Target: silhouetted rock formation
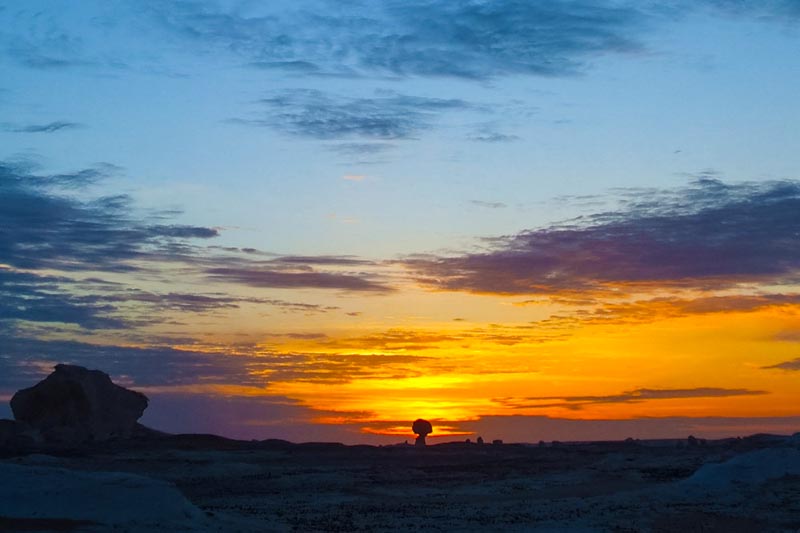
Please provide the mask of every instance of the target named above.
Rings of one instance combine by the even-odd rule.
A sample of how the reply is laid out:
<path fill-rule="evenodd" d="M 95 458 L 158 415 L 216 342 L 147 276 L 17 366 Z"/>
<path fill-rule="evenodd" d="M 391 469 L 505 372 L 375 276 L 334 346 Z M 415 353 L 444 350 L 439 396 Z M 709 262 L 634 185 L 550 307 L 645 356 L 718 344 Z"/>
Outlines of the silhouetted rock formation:
<path fill-rule="evenodd" d="M 130 437 L 137 427 L 137 421 L 142 415 L 148 404 L 148 399 L 143 394 L 126 389 L 113 383 L 108 375 L 98 370 L 91 370 L 78 366 L 58 364 L 53 373 L 33 387 L 18 391 L 11 400 L 11 407 L 17 421 L 24 423 L 40 433 L 43 439 L 48 442 L 74 443 L 105 440 Z"/>
<path fill-rule="evenodd" d="M 412 428 L 413 432 L 418 435 L 418 436 L 415 442 L 415 446 L 425 446 L 426 444 L 425 438 L 428 434 L 432 432 L 432 426 L 430 422 L 426 420 L 422 419 L 418 419 L 413 423 Z"/>
<path fill-rule="evenodd" d="M 38 437 L 37 433 L 24 423 L 5 419 L 0 419 L 0 449 L 6 449 L 27 448 L 37 443 Z"/>

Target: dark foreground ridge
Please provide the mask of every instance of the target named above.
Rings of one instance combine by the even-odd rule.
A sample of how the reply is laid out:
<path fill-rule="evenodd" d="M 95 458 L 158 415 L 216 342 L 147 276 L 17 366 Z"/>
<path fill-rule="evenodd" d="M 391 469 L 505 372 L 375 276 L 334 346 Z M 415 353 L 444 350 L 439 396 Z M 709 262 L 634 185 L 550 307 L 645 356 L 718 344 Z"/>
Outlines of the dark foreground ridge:
<path fill-rule="evenodd" d="M 281 440 L 241 441 L 210 435 L 167 435 L 138 425 L 143 398 L 114 384 L 101 372 L 59 365 L 53 375 L 14 397 L 14 413 L 23 420 L 0 422 L 0 531 L 103 531 L 113 528 L 129 531 L 511 531 L 794 532 L 800 529 L 800 437 L 765 435 L 709 441 L 698 439 L 582 443 L 492 444 L 457 442 L 423 446 L 347 446 L 337 443 L 296 444 Z M 424 434 L 429 428 L 421 423 L 416 426 Z M 119 399 L 122 405 L 106 405 Z"/>

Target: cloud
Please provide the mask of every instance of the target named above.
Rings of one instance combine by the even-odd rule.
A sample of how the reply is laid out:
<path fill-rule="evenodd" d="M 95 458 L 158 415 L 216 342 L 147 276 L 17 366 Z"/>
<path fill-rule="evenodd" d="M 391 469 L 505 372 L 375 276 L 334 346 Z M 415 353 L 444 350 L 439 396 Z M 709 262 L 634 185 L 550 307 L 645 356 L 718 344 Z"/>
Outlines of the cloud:
<path fill-rule="evenodd" d="M 615 302 L 602 299 L 593 300 L 590 294 L 583 298 L 551 297 L 515 303 L 519 306 L 550 304 L 556 304 L 578 309 L 571 311 L 564 311 L 536 323 L 540 327 L 568 327 L 578 325 L 605 324 L 634 324 L 687 316 L 720 313 L 754 312 L 765 308 L 782 306 L 791 307 L 800 305 L 800 294 L 754 294 L 752 295 L 728 295 L 682 298 L 675 296 L 653 298 L 642 300 Z"/>
<path fill-rule="evenodd" d="M 208 239 L 218 235 L 217 229 L 180 225 L 151 224 L 144 220 L 137 220 L 129 198 L 123 195 L 86 200 L 59 194 L 57 188 L 80 188 L 108 175 L 108 169 L 103 167 L 67 174 L 36 175 L 28 164 L 0 162 L 0 263 L 23 269 L 41 269 L 46 268 L 69 271 L 85 270 L 102 271 L 130 271 L 138 268 L 131 261 L 155 255 L 169 256 L 178 254 L 184 247 L 186 239 Z"/>
<path fill-rule="evenodd" d="M 112 165 L 103 165 L 70 173 L 43 174 L 28 162 L 0 162 L 0 325 L 7 330 L 9 323 L 59 323 L 75 325 L 86 330 L 111 329 L 130 329 L 162 321 L 168 313 L 211 313 L 237 308 L 245 304 L 272 306 L 288 313 L 323 313 L 339 308 L 270 298 L 232 296 L 224 293 L 209 293 L 206 288 L 194 293 L 180 292 L 172 288 L 145 290 L 127 285 L 136 281 L 131 277 L 124 283 L 105 281 L 93 273 L 128 274 L 132 276 L 156 278 L 168 267 L 181 269 L 184 283 L 214 281 L 255 287 L 314 288 L 380 293 L 392 290 L 362 269 L 374 267 L 374 263 L 349 256 L 274 256 L 268 260 L 258 259 L 266 255 L 252 249 L 221 250 L 218 246 L 206 248 L 197 244 L 218 237 L 219 229 L 170 223 L 175 213 L 148 213 L 136 211 L 129 197 L 123 195 L 85 199 L 85 188 L 104 179 L 117 170 Z M 93 277 L 80 279 L 91 271 Z"/>
<path fill-rule="evenodd" d="M 365 180 L 367 176 L 363 175 L 348 174 L 344 175 L 342 179 L 349 181 L 360 182 Z"/>
<path fill-rule="evenodd" d="M 355 142 L 346 142 L 327 145 L 327 149 L 342 155 L 349 156 L 375 156 L 391 150 L 395 147 L 392 143 L 372 142 L 363 143 Z"/>
<path fill-rule="evenodd" d="M 165 393 L 169 392 L 213 396 L 219 395 L 268 397 L 275 395 L 268 389 L 269 383 L 296 381 L 327 383 L 344 383 L 357 379 L 387 379 L 416 376 L 423 372 L 414 365 L 432 360 L 426 357 L 407 355 L 290 353 L 276 353 L 248 346 L 226 346 L 208 350 L 176 349 L 163 346 L 144 348 L 62 341 L 45 341 L 22 337 L 1 336 L 0 341 L 0 393 L 11 392 L 30 385 L 48 374 L 57 362 L 77 364 L 91 368 L 99 368 L 124 383 Z M 310 334 L 283 334 L 288 338 L 301 338 Z"/>
<path fill-rule="evenodd" d="M 150 12 L 163 27 L 196 45 L 236 54 L 253 66 L 298 75 L 450 77 L 480 79 L 509 75 L 563 76 L 580 72 L 588 60 L 601 54 L 634 52 L 642 48 L 635 36 L 641 32 L 645 17 L 641 11 L 621 4 L 583 1 L 533 2 L 522 0 L 452 2 L 444 0 L 424 0 L 372 2 L 356 1 L 343 3 L 330 1 L 299 2 L 291 8 L 231 9 L 224 10 L 207 3 L 150 4 Z"/>
<path fill-rule="evenodd" d="M 538 324 L 534 326 L 522 325 L 524 326 L 491 324 L 487 327 L 480 327 L 442 332 L 438 330 L 407 328 L 394 328 L 358 336 L 332 338 L 316 344 L 327 349 L 362 351 L 368 350 L 378 352 L 417 352 L 434 349 L 465 349 L 475 345 L 483 346 L 493 344 L 506 347 L 527 344 L 537 344 L 564 339 L 564 333 L 547 331 Z M 497 372 L 496 368 L 491 372 Z"/>
<path fill-rule="evenodd" d="M 4 267 L 0 267 L 0 324 L 5 321 L 56 322 L 75 324 L 87 329 L 115 329 L 125 327 L 125 321 L 108 315 L 116 309 L 109 303 L 102 300 L 73 295 L 61 287 L 65 284 L 69 284 L 73 280 L 51 276 L 45 276 L 28 273 L 16 272 Z"/>
<path fill-rule="evenodd" d="M 79 123 L 64 121 L 55 121 L 44 124 L 33 124 L 22 126 L 16 126 L 9 124 L 4 124 L 4 130 L 15 133 L 52 133 L 65 130 L 84 128 L 84 125 Z"/>
<path fill-rule="evenodd" d="M 134 262 L 152 256 L 168 257 L 180 249 L 184 238 L 209 238 L 216 235 L 216 230 L 191 226 L 152 224 L 134 218 L 129 199 L 123 195 L 83 201 L 62 192 L 77 191 L 108 176 L 114 169 L 110 164 L 65 174 L 37 174 L 33 165 L 23 162 L 0 162 L 0 280 L 0 321 L 55 322 L 74 324 L 86 329 L 116 329 L 130 326 L 129 321 L 117 314 L 119 295 L 108 295 L 115 287 L 94 285 L 86 291 L 86 284 L 65 275 L 42 274 L 36 271 L 79 272 L 83 271 L 130 272 L 142 268 Z M 123 300 L 129 301 L 138 297 L 129 292 Z"/>
<path fill-rule="evenodd" d="M 774 340 L 789 342 L 800 342 L 800 330 L 794 329 L 783 331 L 774 336 Z"/>
<path fill-rule="evenodd" d="M 492 400 L 507 408 L 518 409 L 553 408 L 558 407 L 574 410 L 579 410 L 588 405 L 605 404 L 620 404 L 639 403 L 654 400 L 664 400 L 690 398 L 712 398 L 742 396 L 765 395 L 767 391 L 744 389 L 734 389 L 706 387 L 687 389 L 654 389 L 640 388 L 614 395 L 598 396 L 558 396 L 514 398 L 497 398 Z"/>
<path fill-rule="evenodd" d="M 800 4 L 795 0 L 705 0 L 706 5 L 728 14 L 744 16 L 753 16 L 786 21 L 787 18 L 791 18 L 800 17 Z"/>
<path fill-rule="evenodd" d="M 216 282 L 244 285 L 248 287 L 297 289 L 305 288 L 329 289 L 350 292 L 383 293 L 391 292 L 395 290 L 385 282 L 379 272 L 381 264 L 354 256 L 330 255 L 318 256 L 279 256 L 269 260 L 254 260 L 248 257 L 212 257 L 195 261 L 205 279 Z"/>
<path fill-rule="evenodd" d="M 45 341 L 15 336 L 0 338 L 0 390 L 13 391 L 36 382 L 50 372 L 53 365 L 60 362 L 76 364 L 101 369 L 118 379 L 137 386 L 178 386 L 199 383 L 237 383 L 244 386 L 264 386 L 263 378 L 250 375 L 249 365 L 256 363 L 255 359 L 244 355 L 226 357 L 219 354 L 188 350 L 178 350 L 166 347 L 138 348 L 64 341 Z"/>
<path fill-rule="evenodd" d="M 503 209 L 507 207 L 507 204 L 500 202 L 493 202 L 477 200 L 471 200 L 470 203 L 479 207 L 491 209 Z"/>
<path fill-rule="evenodd" d="M 468 137 L 469 140 L 478 142 L 493 143 L 506 143 L 520 140 L 519 136 L 492 131 L 481 131 Z"/>
<path fill-rule="evenodd" d="M 588 420 L 517 415 L 513 416 L 485 416 L 473 421 L 459 422 L 457 427 L 485 437 L 490 435 L 502 438 L 507 442 L 536 442 L 540 440 L 551 441 L 556 440 L 564 442 L 585 441 L 621 440 L 629 437 L 643 439 L 685 439 L 689 434 L 705 438 L 722 438 L 765 433 L 789 435 L 794 432 L 800 423 L 800 417 L 657 417 L 620 420 L 608 419 Z"/>
<path fill-rule="evenodd" d="M 253 265 L 249 266 L 215 267 L 206 269 L 206 273 L 209 279 L 214 281 L 246 285 L 251 287 L 272 288 L 307 288 L 330 289 L 358 292 L 372 292 L 377 293 L 388 292 L 392 290 L 389 286 L 369 279 L 365 276 L 343 273 L 307 271 L 287 271 L 261 267 Z"/>
<path fill-rule="evenodd" d="M 773 365 L 761 367 L 764 369 L 777 369 L 789 371 L 800 371 L 800 358 L 792 360 L 783 362 Z"/>
<path fill-rule="evenodd" d="M 469 109 L 472 105 L 462 100 L 412 96 L 393 93 L 378 93 L 372 97 L 349 97 L 333 95 L 310 89 L 297 89 L 281 92 L 259 101 L 268 111 L 266 118 L 248 119 L 234 119 L 234 122 L 257 126 L 269 127 L 287 134 L 323 140 L 356 138 L 378 140 L 398 140 L 414 138 L 423 131 L 429 129 L 441 114 L 449 111 Z"/>
<path fill-rule="evenodd" d="M 787 282 L 800 271 L 800 248 L 796 242 L 800 229 L 800 183 L 790 181 L 728 185 L 716 179 L 701 179 L 684 188 L 673 190 L 622 190 L 622 207 L 615 211 L 600 213 L 566 223 L 486 240 L 486 251 L 455 255 L 412 258 L 404 262 L 424 285 L 440 290 L 504 294 L 554 294 L 580 291 L 587 295 L 596 292 L 607 294 L 628 287 L 646 287 L 723 288 L 746 282 Z"/>
<path fill-rule="evenodd" d="M 572 0 L 497 0 L 493 1 L 405 0 L 366 1 L 300 0 L 290 3 L 217 2 L 201 0 L 187 0 L 179 2 L 122 2 L 82 5 L 74 17 L 34 6 L 0 12 L 5 35 L 0 34 L 0 47 L 16 64 L 35 69 L 63 69 L 81 67 L 115 69 L 135 67 L 162 73 L 170 52 L 182 52 L 209 59 L 214 52 L 224 60 L 286 76 L 349 77 L 353 78 L 448 77 L 472 80 L 484 80 L 506 76 L 567 76 L 580 74 L 601 56 L 635 54 L 646 49 L 647 30 L 698 10 L 731 16 L 756 17 L 777 21 L 796 20 L 800 13 L 795 0 L 721 0 L 653 2 Z"/>

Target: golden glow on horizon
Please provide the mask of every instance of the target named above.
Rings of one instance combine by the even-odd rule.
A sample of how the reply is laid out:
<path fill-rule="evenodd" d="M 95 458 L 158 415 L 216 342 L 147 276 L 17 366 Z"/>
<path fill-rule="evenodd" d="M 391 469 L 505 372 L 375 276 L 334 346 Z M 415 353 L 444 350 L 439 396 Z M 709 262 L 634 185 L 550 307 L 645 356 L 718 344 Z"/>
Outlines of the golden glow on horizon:
<path fill-rule="evenodd" d="M 751 310 L 720 311 L 714 308 L 688 312 L 685 303 L 659 300 L 604 306 L 612 311 L 596 314 L 578 313 L 558 315 L 550 309 L 550 318 L 530 320 L 531 307 L 508 305 L 509 298 L 455 295 L 463 303 L 473 299 L 478 308 L 459 306 L 459 315 L 484 316 L 499 307 L 518 319 L 501 323 L 435 319 L 436 304 L 421 304 L 441 297 L 442 293 L 422 293 L 415 307 L 429 312 L 406 315 L 404 320 L 368 320 L 315 332 L 303 320 L 306 330 L 273 331 L 241 350 L 242 355 L 260 354 L 266 365 L 250 369 L 250 375 L 263 380 L 264 387 L 211 384 L 188 386 L 174 392 L 239 396 L 274 396 L 287 398 L 320 413 L 311 421 L 326 424 L 361 423 L 363 432 L 391 435 L 410 435 L 402 422 L 420 417 L 432 420 L 442 435 L 463 435 L 458 423 L 494 415 L 527 415 L 589 420 L 652 417 L 750 417 L 795 415 L 800 396 L 793 373 L 766 367 L 799 357 L 798 344 L 777 338 L 785 331 L 800 331 L 800 307 L 791 304 L 757 306 Z M 238 349 L 221 343 L 185 345 L 185 349 L 230 353 Z M 479 307 L 488 302 L 495 306 L 488 311 Z"/>

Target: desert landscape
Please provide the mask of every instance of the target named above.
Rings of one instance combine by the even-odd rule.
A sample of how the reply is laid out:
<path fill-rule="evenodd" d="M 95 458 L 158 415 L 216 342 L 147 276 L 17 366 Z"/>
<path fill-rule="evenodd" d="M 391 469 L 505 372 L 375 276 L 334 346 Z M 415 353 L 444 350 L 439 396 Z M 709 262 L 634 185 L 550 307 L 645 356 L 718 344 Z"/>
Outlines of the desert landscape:
<path fill-rule="evenodd" d="M 2 421 L 0 476 L 0 531 L 388 531 L 405 530 L 428 531 L 709 532 L 798 531 L 800 523 L 800 436 L 759 435 L 711 441 L 691 437 L 660 441 L 503 443 L 453 442 L 435 445 L 347 446 L 336 443 L 293 443 L 279 440 L 239 441 L 211 435 L 166 435 L 136 424 L 138 413 L 126 419 L 109 399 L 138 398 L 137 394 L 115 385 L 103 373 L 60 364 L 50 378 L 16 395 L 49 407 L 35 421 Z M 36 411 L 30 404 L 11 399 L 16 413 Z"/>
<path fill-rule="evenodd" d="M 199 532 L 800 533 L 800 0 L 0 0 L 0 532 Z"/>

